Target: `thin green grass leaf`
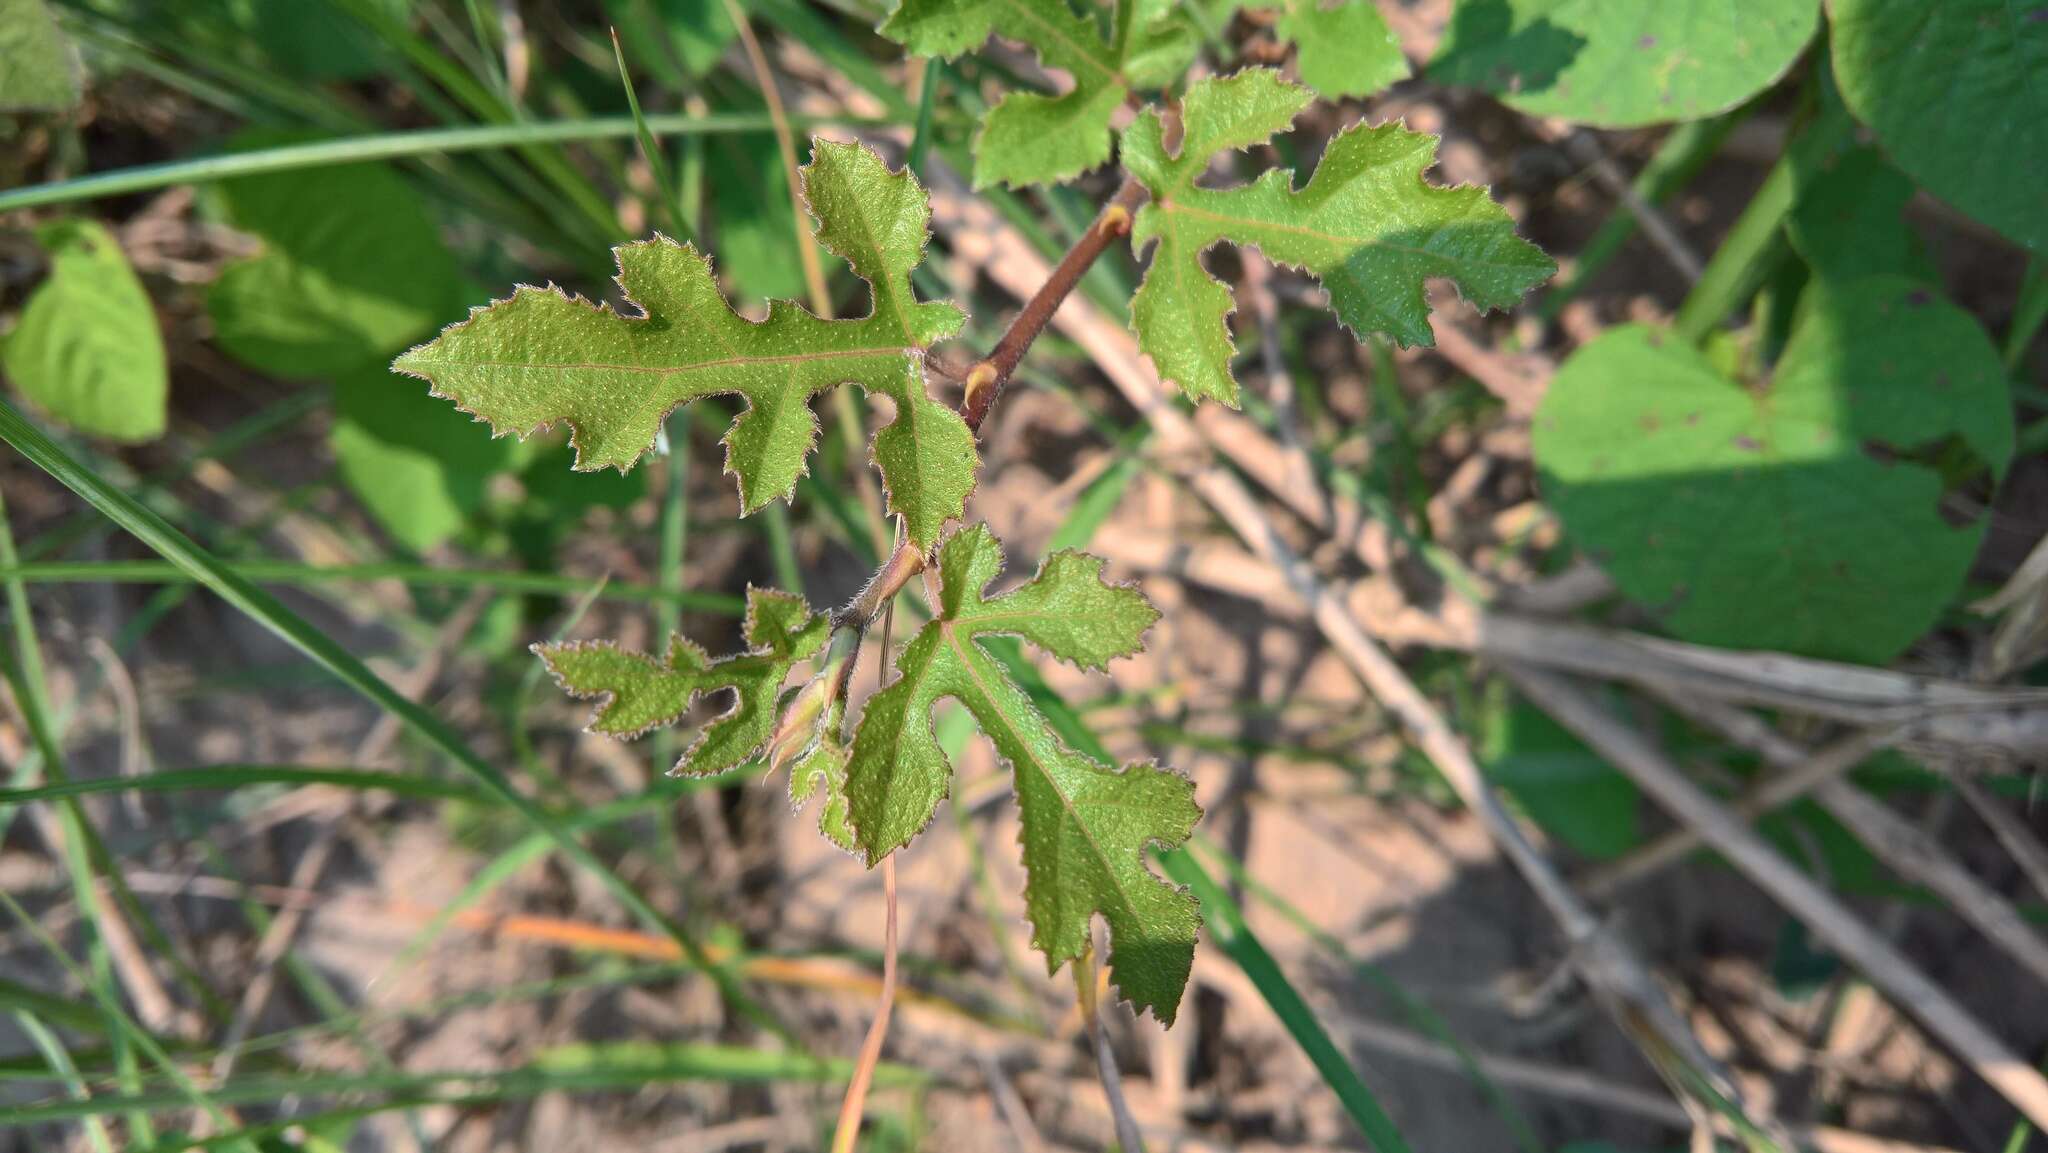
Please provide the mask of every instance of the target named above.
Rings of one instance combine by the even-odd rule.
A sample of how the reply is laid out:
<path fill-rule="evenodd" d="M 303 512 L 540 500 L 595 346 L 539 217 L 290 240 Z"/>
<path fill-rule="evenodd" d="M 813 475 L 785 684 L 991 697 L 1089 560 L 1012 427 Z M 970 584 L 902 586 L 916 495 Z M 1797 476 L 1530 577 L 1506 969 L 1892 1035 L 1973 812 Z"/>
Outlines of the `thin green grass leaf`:
<path fill-rule="evenodd" d="M 581 595 L 597 584 L 593 579 L 509 570 L 469 570 L 396 562 L 322 566 L 271 560 L 220 560 L 222 567 L 253 583 L 287 585 L 394 580 L 417 587 L 480 588 L 515 594 L 562 596 Z M 201 577 L 169 561 L 134 560 L 130 561 L 42 561 L 0 566 L 0 580 L 18 579 L 26 583 L 129 583 L 162 584 L 204 583 Z M 692 611 L 739 617 L 744 611 L 744 599 L 733 594 L 607 581 L 597 599 L 661 604 Z"/>
<path fill-rule="evenodd" d="M 82 1101 L 90 1100 L 92 1095 L 60 1038 L 32 1012 L 16 1011 L 13 1015 L 18 1026 L 65 1085 L 72 1098 Z M 96 1153 L 113 1153 L 112 1143 L 102 1118 L 94 1116 L 85 1119 L 84 1128 L 88 1141 Z"/>
<path fill-rule="evenodd" d="M 338 1074 L 251 1075 L 231 1079 L 212 1090 L 212 1101 L 224 1106 L 253 1105 L 288 1099 L 379 1093 L 395 1095 L 377 1111 L 453 1100 L 474 1104 L 534 1097 L 546 1093 L 638 1092 L 650 1086 L 695 1082 L 832 1084 L 844 1080 L 853 1068 L 850 1060 L 809 1058 L 801 1054 L 715 1044 L 622 1041 L 565 1045 L 546 1050 L 529 1063 L 505 1070 L 400 1071 Z M 68 1099 L 12 1106 L 0 1120 L 0 1126 L 16 1127 L 138 1110 L 158 1112 L 189 1108 L 192 1102 L 178 1092 L 157 1091 L 79 1100 Z M 876 1086 L 901 1087 L 925 1083 L 927 1072 L 886 1062 L 876 1069 Z M 223 1130 L 235 1130 L 222 1114 L 216 1119 Z"/>
<path fill-rule="evenodd" d="M 475 787 L 409 774 L 369 769 L 286 765 L 224 764 L 183 769 L 163 770 L 138 776 L 79 779 L 26 788 L 0 789 L 0 805 L 19 805 L 95 795 L 169 793 L 209 790 L 229 791 L 260 784 L 293 786 L 324 785 L 354 790 L 379 791 L 415 799 L 458 800 L 487 804 L 496 798 Z"/>
<path fill-rule="evenodd" d="M 1210 939 L 1238 964 L 1379 1153 L 1407 1153 L 1409 1148 L 1378 1101 L 1325 1030 L 1312 1009 L 1244 921 L 1241 909 L 1190 853 L 1183 849 L 1159 856 L 1169 877 L 1193 888 L 1201 901 L 1210 930 Z"/>
<path fill-rule="evenodd" d="M 709 965 L 708 959 L 696 937 L 655 909 L 633 887 L 574 838 L 561 822 L 516 789 L 500 770 L 473 751 L 450 726 L 391 686 L 335 641 L 238 574 L 159 517 L 82 466 L 5 402 L 0 400 L 0 437 L 40 468 L 256 622 L 264 626 L 376 706 L 396 716 L 405 727 L 456 762 L 548 838 L 569 859 L 590 872 L 633 915 L 652 930 L 672 937 L 690 959 Z M 781 1034 L 780 1025 L 720 972 L 721 989 L 736 1007 Z"/>
<path fill-rule="evenodd" d="M 122 196 L 180 184 L 208 183 L 239 176 L 392 159 L 430 157 L 462 152 L 516 148 L 527 144 L 633 138 L 640 129 L 630 116 L 413 130 L 364 135 L 126 168 L 0 192 L 0 211 Z M 773 125 L 764 113 L 717 113 L 713 114 L 661 114 L 645 118 L 646 129 L 657 137 L 769 133 Z M 897 120 L 853 117 L 792 116 L 793 127 L 831 126 L 857 129 L 892 126 Z"/>
<path fill-rule="evenodd" d="M 662 211 L 677 239 L 687 240 L 692 236 L 685 225 L 682 203 L 674 187 L 666 159 L 642 112 L 637 93 L 628 68 L 617 30 L 612 28 L 610 36 L 619 75 L 635 128 L 635 135 L 644 160 L 652 170 L 660 197 Z"/>

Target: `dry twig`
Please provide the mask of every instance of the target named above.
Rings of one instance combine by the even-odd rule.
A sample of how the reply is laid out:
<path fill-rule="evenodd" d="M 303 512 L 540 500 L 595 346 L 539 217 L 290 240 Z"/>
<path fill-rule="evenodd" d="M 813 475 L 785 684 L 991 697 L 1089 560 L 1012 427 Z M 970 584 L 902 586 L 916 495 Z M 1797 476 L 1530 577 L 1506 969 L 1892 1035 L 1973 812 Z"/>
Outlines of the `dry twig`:
<path fill-rule="evenodd" d="M 1855 917 L 1821 886 L 1781 858 L 1762 837 L 1696 785 L 1655 746 L 1562 677 L 1526 666 L 1509 664 L 1503 667 L 1518 688 L 1681 820 L 1699 830 L 1705 842 L 1811 929 L 1995 1088 L 2036 1124 L 2048 1125 L 2048 1081 L 1876 932 Z"/>

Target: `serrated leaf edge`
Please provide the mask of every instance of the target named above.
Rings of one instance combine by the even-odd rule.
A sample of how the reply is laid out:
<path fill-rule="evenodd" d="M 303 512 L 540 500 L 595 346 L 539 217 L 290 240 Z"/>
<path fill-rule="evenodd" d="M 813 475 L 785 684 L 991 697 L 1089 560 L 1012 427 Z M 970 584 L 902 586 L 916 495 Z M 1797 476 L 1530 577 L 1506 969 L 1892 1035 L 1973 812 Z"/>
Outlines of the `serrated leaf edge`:
<path fill-rule="evenodd" d="M 1178 1016 L 1178 999 L 1172 1011 L 1162 1013 L 1158 1007 L 1140 1005 L 1125 993 L 1123 983 L 1116 979 L 1120 969 L 1112 962 L 1116 952 L 1116 933 L 1101 910 L 1092 910 L 1089 915 L 1091 939 L 1094 925 L 1099 919 L 1110 939 L 1110 950 L 1104 960 L 1120 1001 L 1133 1006 L 1137 1016 L 1149 1011 L 1164 1026 L 1170 1026 Z M 1126 762 L 1121 765 L 1107 765 L 1071 747 L 1056 732 L 1052 735 L 1071 753 L 1107 773 L 1123 775 L 1132 771 L 1150 769 L 1178 778 L 1189 786 L 1189 801 L 1193 801 L 1195 783 L 1192 777 L 1177 767 L 1162 764 L 1155 758 Z M 1193 831 L 1192 827 L 1173 842 L 1157 837 L 1147 837 L 1139 849 L 1137 865 L 1153 880 L 1180 896 L 1193 897 L 1193 889 L 1160 874 L 1149 859 L 1149 851 L 1154 845 L 1170 850 L 1186 843 Z M 1022 920 L 1031 929 L 1031 947 L 1046 959 L 1048 978 L 1055 975 L 1080 954 L 1057 959 L 1038 941 L 1038 929 L 1026 914 Z M 1199 898 L 1194 901 L 1197 938 L 1206 924 Z M 1020 818 L 1017 842 L 1021 862 L 1024 850 L 1023 825 Z M 996 756 L 1014 778 L 1016 768 L 998 752 Z M 1205 813 L 1197 802 L 1195 824 Z M 1024 888 L 1016 891 L 1021 904 L 1024 900 Z M 1026 867 L 1026 888 L 1029 884 L 1029 871 Z"/>
<path fill-rule="evenodd" d="M 704 695 L 723 692 L 731 695 L 732 702 L 729 708 L 698 726 L 697 734 L 665 775 L 683 776 L 682 768 L 692 760 L 711 728 L 737 714 L 744 703 L 737 689 L 730 686 L 714 686 L 708 689 L 692 689 L 682 708 L 670 719 L 655 721 L 628 732 L 611 732 L 597 727 L 603 713 L 613 705 L 618 693 L 603 689 L 585 692 L 570 685 L 556 666 L 551 654 L 559 652 L 607 651 L 646 659 L 660 670 L 668 667 L 667 655 L 678 642 L 695 652 L 711 670 L 721 663 L 749 656 L 770 656 L 773 651 L 764 646 L 753 646 L 713 659 L 701 645 L 679 632 L 671 633 L 660 656 L 631 649 L 610 638 L 562 642 L 535 642 L 527 647 L 539 658 L 559 689 L 572 699 L 598 702 L 580 731 L 621 741 L 635 741 L 656 730 L 675 725 Z M 746 592 L 747 609 L 743 617 L 742 636 L 751 635 L 757 622 L 757 592 L 766 597 L 789 597 L 802 605 L 808 618 L 819 616 L 801 595 L 749 583 Z M 780 691 L 772 709 L 779 718 L 783 706 Z M 767 744 L 765 740 L 746 754 L 752 756 Z"/>
<path fill-rule="evenodd" d="M 954 537 L 962 533 L 981 530 L 997 545 L 997 567 L 988 580 L 975 590 L 977 594 L 1002 577 L 1007 567 L 1007 558 L 1001 542 L 983 523 L 977 522 L 971 525 L 962 526 L 945 535 L 929 552 L 935 556 L 940 549 Z M 933 813 L 898 845 L 892 847 L 886 852 L 870 856 L 864 849 L 858 847 L 858 824 L 849 809 L 848 825 L 855 833 L 856 853 L 870 869 L 878 864 L 883 856 L 908 846 L 926 831 L 936 819 L 938 809 L 935 804 Z M 1141 632 L 1148 632 L 1152 624 L 1156 624 L 1161 617 L 1156 607 L 1151 605 L 1149 598 L 1144 598 L 1139 583 L 1135 581 L 1116 582 L 1102 581 L 1105 586 L 1134 591 L 1154 613 L 1154 619 Z M 1054 557 L 1071 554 L 1098 562 L 1098 572 L 1103 559 L 1078 549 L 1069 548 L 1060 550 L 1048 556 L 1031 579 L 1035 580 L 1044 573 Z M 1047 650 L 1041 650 L 1058 662 L 1082 672 L 1101 675 L 1107 673 L 1107 662 L 1098 667 L 1091 667 L 1069 659 L 1052 654 Z M 944 788 L 939 797 L 940 803 L 952 799 L 954 785 L 958 774 L 951 757 L 946 755 L 945 760 L 949 770 Z M 1056 742 L 1079 758 L 1095 763 L 1094 759 L 1074 749 L 1048 725 L 1047 730 Z M 897 675 L 882 687 L 887 688 L 903 677 L 906 672 L 901 663 L 905 653 L 899 652 L 891 665 Z M 1142 638 L 1135 648 L 1113 655 L 1109 660 L 1124 659 L 1146 651 Z M 994 744 L 976 719 L 975 728 L 989 744 L 994 751 Z M 1000 752 L 995 752 L 995 756 L 1009 767 L 1014 775 L 1014 768 Z M 995 635 L 1016 637 L 1022 639 L 1017 633 L 992 630 Z M 856 723 L 856 728 L 866 720 L 866 707 L 864 703 L 860 719 Z M 944 618 L 935 614 L 927 624 L 943 623 Z M 933 724 L 928 715 L 922 720 L 928 727 Z M 1021 587 L 1026 581 L 1012 587 Z M 974 643 L 971 637 L 968 643 Z"/>

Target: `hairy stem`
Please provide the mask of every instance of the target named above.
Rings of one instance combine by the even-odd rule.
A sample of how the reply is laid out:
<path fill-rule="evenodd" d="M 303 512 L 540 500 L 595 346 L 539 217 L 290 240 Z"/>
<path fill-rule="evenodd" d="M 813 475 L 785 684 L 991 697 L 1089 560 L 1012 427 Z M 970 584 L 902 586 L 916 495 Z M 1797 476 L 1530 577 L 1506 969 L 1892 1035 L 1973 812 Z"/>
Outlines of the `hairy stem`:
<path fill-rule="evenodd" d="M 979 433 L 1010 375 L 1086 272 L 1114 242 L 1129 233 L 1133 214 L 1145 195 L 1142 185 L 1127 180 L 1027 303 L 988 355 L 969 372 L 958 409 L 970 432 Z M 892 552 L 854 600 L 836 614 L 835 633 L 848 630 L 862 635 L 894 597 L 923 567 L 924 555 L 903 538 L 898 540 Z"/>
<path fill-rule="evenodd" d="M 1116 241 L 1129 233 L 1134 213 L 1145 198 L 1145 190 L 1137 181 L 1127 179 L 1082 237 L 1073 246 L 1005 332 L 987 358 L 970 370 L 959 412 L 971 430 L 978 432 L 1008 379 L 1051 318 L 1096 260 Z"/>
<path fill-rule="evenodd" d="M 1081 1014 L 1089 1035 L 1099 1077 L 1112 1118 L 1120 1153 L 1144 1153 L 1145 1149 L 1141 1132 L 1123 1092 L 1119 1067 L 1098 1014 L 1097 980 L 1092 941 L 1071 967 Z"/>

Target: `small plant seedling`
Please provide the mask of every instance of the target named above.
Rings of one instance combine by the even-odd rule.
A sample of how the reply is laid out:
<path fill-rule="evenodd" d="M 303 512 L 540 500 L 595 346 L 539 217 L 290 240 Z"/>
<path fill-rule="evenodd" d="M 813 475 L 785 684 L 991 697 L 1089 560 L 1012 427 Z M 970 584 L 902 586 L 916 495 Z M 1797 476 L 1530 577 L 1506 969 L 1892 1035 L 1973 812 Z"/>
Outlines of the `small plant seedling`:
<path fill-rule="evenodd" d="M 721 772 L 765 750 L 773 764 L 793 763 L 792 796 L 823 794 L 821 828 L 872 866 L 911 842 L 950 792 L 953 773 L 932 734 L 932 708 L 947 697 L 962 704 L 1015 773 L 1033 940 L 1053 970 L 1085 954 L 1094 914 L 1109 925 L 1108 969 L 1123 999 L 1172 1023 L 1191 968 L 1200 914 L 1192 896 L 1149 871 L 1147 850 L 1181 845 L 1200 816 L 1187 778 L 1158 765 L 1103 766 L 1067 747 L 983 645 L 993 637 L 1014 636 L 1052 657 L 1092 671 L 1138 651 L 1157 613 L 1137 590 L 1104 582 L 1101 561 L 1073 551 L 1054 555 L 1031 581 L 991 596 L 1003 549 L 983 524 L 946 530 L 964 515 L 979 461 L 973 435 L 1065 288 L 1033 300 L 992 356 L 969 373 L 959 412 L 930 398 L 928 350 L 960 329 L 964 315 L 950 304 L 918 300 L 910 280 L 929 243 L 927 192 L 865 145 L 817 139 L 799 177 L 818 241 L 870 285 L 871 310 L 858 320 L 823 320 L 791 301 L 773 301 L 762 321 L 743 319 L 721 295 L 709 256 L 661 237 L 617 249 L 618 283 L 635 313 L 524 285 L 393 362 L 502 434 L 567 424 L 579 469 L 629 468 L 652 448 L 667 413 L 702 396 L 738 395 L 746 405 L 723 439 L 745 513 L 791 495 L 818 437 L 811 397 L 845 383 L 892 400 L 897 416 L 873 438 L 872 453 L 905 541 L 853 604 L 826 616 L 791 594 L 756 590 L 749 597 L 746 652 L 715 660 L 679 635 L 656 657 L 602 643 L 540 646 L 540 656 L 568 692 L 601 699 L 593 730 L 628 737 L 681 720 L 699 693 L 730 692 L 734 705 L 705 729 L 672 770 L 688 776 Z M 1134 330 L 1164 376 L 1192 397 L 1236 405 L 1228 290 L 1200 268 L 1200 254 L 1222 241 L 1255 246 L 1322 279 L 1340 318 L 1356 333 L 1430 344 L 1424 280 L 1447 276 L 1481 307 L 1506 307 L 1554 270 L 1481 188 L 1440 188 L 1424 180 L 1435 140 L 1395 125 L 1346 129 L 1301 189 L 1279 169 L 1238 188 L 1205 188 L 1196 178 L 1217 157 L 1283 133 L 1316 94 L 1267 67 L 1194 83 L 1173 110 L 1183 127 L 1178 148 L 1167 147 L 1164 106 L 1148 107 L 1121 138 L 1129 184 L 1075 250 L 1088 261 L 1125 233 L 1152 261 L 1132 304 Z M 929 565 L 939 603 L 894 661 L 895 680 L 851 711 L 846 674 L 886 603 Z M 1027 28 L 1026 6 L 907 3 L 883 30 L 936 51 Z M 1035 123 L 1055 101 L 1012 99 L 991 112 L 979 148 L 1006 180 L 1058 180 L 1101 162 L 1108 145 L 1069 156 L 1008 151 L 1011 118 Z M 805 686 L 785 695 L 783 682 L 805 661 L 816 666 Z M 1114 105 L 1127 87 L 1105 80 Z"/>
<path fill-rule="evenodd" d="M 491 7 L 407 0 L 220 5 L 0 2 L 0 133 L 24 143 L 0 202 L 9 235 L 0 375 L 42 418 L 123 449 L 165 437 L 195 346 L 216 350 L 289 395 L 199 452 L 221 456 L 318 412 L 335 479 L 418 583 L 565 592 L 548 570 L 589 511 L 645 498 L 649 453 L 692 450 L 691 421 L 715 410 L 742 517 L 818 492 L 841 528 L 868 531 L 881 561 L 850 602 L 811 605 L 794 587 L 792 549 L 777 547 L 782 588 L 747 588 L 741 645 L 723 654 L 673 627 L 686 603 L 741 613 L 739 597 L 670 587 L 683 569 L 691 467 L 673 462 L 661 522 L 659 583 L 626 593 L 663 606 L 647 652 L 603 639 L 537 644 L 528 663 L 517 618 L 536 604 L 511 598 L 450 618 L 588 703 L 590 730 L 624 740 L 680 725 L 715 701 L 705 725 L 656 741 L 669 772 L 704 779 L 757 762 L 785 774 L 792 808 L 882 881 L 886 910 L 880 1001 L 833 1151 L 849 1153 L 876 1072 L 895 981 L 895 862 L 957 794 L 958 741 L 977 728 L 1008 772 L 1019 831 L 1022 909 L 1048 975 L 1069 971 L 1118 1125 L 1118 1145 L 1139 1149 L 1096 1014 L 1097 948 L 1117 997 L 1171 1027 L 1186 1000 L 1204 920 L 1378 1150 L 1406 1149 L 1310 1008 L 1187 848 L 1203 816 L 1194 781 L 1149 759 L 1120 764 L 1043 679 L 1035 660 L 1088 674 L 1137 655 L 1161 613 L 1083 551 L 1139 468 L 1124 455 L 1076 502 L 1077 514 L 1034 570 L 1016 561 L 977 510 L 981 436 L 1064 300 L 1082 285 L 1186 406 L 1242 407 L 1301 449 L 1286 494 L 1311 529 L 1380 521 L 1396 558 L 1385 581 L 1479 604 L 1489 588 L 1576 563 L 1613 593 L 1580 610 L 1700 667 L 1810 669 L 1779 655 L 1882 666 L 1966 650 L 1981 682 L 2020 676 L 2042 652 L 2036 548 L 1996 596 L 1972 578 L 2004 580 L 2002 546 L 2048 449 L 2043 393 L 2030 377 L 2048 323 L 2048 2 L 2011 0 L 1454 0 L 1445 21 L 1377 0 L 888 0 L 894 7 L 705 1 L 603 4 L 618 29 L 551 22 L 535 43 Z M 1476 673 L 1466 655 L 1430 667 L 1425 694 L 1262 519 L 1257 497 L 1189 486 L 1315 607 L 1315 623 L 1546 897 L 1549 849 L 1520 852 L 1493 787 L 1561 850 L 1631 876 L 1646 798 L 1760 881 L 1743 822 L 1708 822 L 1719 803 L 1648 770 L 1632 725 L 1690 761 L 1798 767 L 1798 694 L 1773 688 L 1768 720 L 1642 701 L 1615 730 L 1533 669 L 1590 660 L 1570 645 Z M 723 968 L 453 731 L 150 510 L 71 459 L 4 402 L 0 436 L 153 548 L 304 651 L 485 784 L 752 1011 Z M 1977 886 L 1843 793 L 1927 776 L 1899 748 L 1755 821 L 1754 828 L 1832 889 L 1892 899 L 1902 881 L 1948 901 L 2039 972 L 2039 942 Z M 1446 360 L 1471 375 L 1421 398 L 1393 349 L 1431 345 L 1433 283 L 1484 312 L 1514 308 L 1558 266 L 1519 230 L 1502 194 L 1436 172 L 1441 141 L 1357 100 L 1467 92 L 1443 103 L 1472 139 L 1513 151 L 1513 202 L 1549 222 L 1609 201 L 1610 214 L 1507 359 L 1470 347 Z M 936 155 L 1039 246 L 1066 253 L 997 339 L 960 355 L 970 316 L 934 288 Z M 25 167 L 85 170 L 135 126 L 84 67 L 128 69 L 250 123 L 218 153 L 15 188 Z M 792 131 L 748 10 L 914 134 L 909 148 Z M 1 507 L 15 700 L 56 790 L 59 745 L 24 584 L 77 570 L 58 543 L 21 548 Z M 1783 131 L 1731 213 L 1666 215 L 1668 205 L 1753 113 Z M 1905 1005 L 2036 1122 L 2048 1120 L 2048 1083 L 1905 984 Z M 206 276 L 133 225 L 134 193 L 195 182 Z M 1483 518 L 1487 532 L 1442 532 L 1430 476 L 1479 476 L 1519 514 Z M 1750 1149 L 1775 1148 L 1717 1081 L 1665 1064 L 1684 1025 L 1644 1050 L 1681 1093 L 1728 1119 Z M 530 250 L 598 279 L 615 269 L 608 303 L 518 284 L 484 305 Z M 1803 914 L 1829 953 L 1788 935 L 1785 972 L 1847 962 L 1884 985 L 1879 953 Z M 1296 318 L 1337 343 L 1310 343 L 1299 360 L 1322 368 L 1346 332 L 1371 382 L 1288 381 Z M 1626 316 L 1602 269 L 1641 232 L 1679 277 L 1629 278 Z M 629 117 L 529 114 L 585 105 L 592 61 L 617 62 Z M 142 1110 L 103 1070 L 49 1116 Z M 688 110 L 644 115 L 627 61 Z M 449 546 L 522 567 L 442 572 Z M 93 197 L 131 198 L 99 216 L 44 210 Z M 1812 714 L 1829 724 L 1867 724 L 1878 704 Z M 861 441 L 856 389 L 887 401 Z M 1178 418 L 1155 403 L 1124 448 Z M 1238 338 L 1257 320 L 1257 376 L 1246 376 Z M 888 48 L 928 58 L 922 71 L 877 66 Z M 1957 267 L 2001 265 L 1958 298 Z M 821 446 L 820 398 L 849 440 Z M 1559 194 L 1546 203 L 1524 175 L 1549 170 Z M 1927 645 L 1929 629 L 1969 633 L 1969 646 Z M 855 474 L 853 497 L 808 475 Z M 923 609 L 892 645 L 895 608 Z"/>

